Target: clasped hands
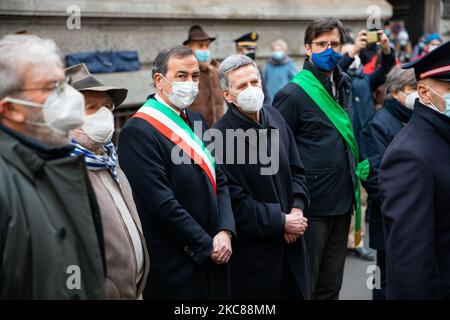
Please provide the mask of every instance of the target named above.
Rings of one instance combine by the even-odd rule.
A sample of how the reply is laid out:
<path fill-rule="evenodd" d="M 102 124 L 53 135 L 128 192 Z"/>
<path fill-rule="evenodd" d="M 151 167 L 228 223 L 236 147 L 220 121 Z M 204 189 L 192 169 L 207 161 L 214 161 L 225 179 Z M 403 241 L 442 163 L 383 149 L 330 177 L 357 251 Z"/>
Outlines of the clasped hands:
<path fill-rule="evenodd" d="M 292 208 L 290 214 L 285 215 L 285 228 L 284 237 L 285 241 L 289 244 L 296 242 L 299 237 L 303 235 L 305 231 L 308 226 L 308 220 L 303 215 L 303 211 L 298 208 Z"/>

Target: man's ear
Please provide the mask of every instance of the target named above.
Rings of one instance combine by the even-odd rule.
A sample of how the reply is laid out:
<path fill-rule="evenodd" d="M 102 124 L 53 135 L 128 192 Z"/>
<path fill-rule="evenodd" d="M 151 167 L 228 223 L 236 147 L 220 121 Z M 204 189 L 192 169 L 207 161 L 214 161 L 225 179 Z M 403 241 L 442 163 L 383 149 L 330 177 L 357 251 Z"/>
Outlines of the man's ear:
<path fill-rule="evenodd" d="M 155 87 L 160 90 L 162 90 L 163 86 L 163 82 L 164 80 L 161 74 L 157 73 L 156 73 L 154 77 L 154 79 Z"/>
<path fill-rule="evenodd" d="M 309 44 L 305 44 L 306 55 L 310 58 L 311 58 L 312 52 L 311 46 Z"/>
<path fill-rule="evenodd" d="M 0 114 L 5 118 L 11 121 L 18 123 L 24 123 L 26 119 L 26 117 L 20 110 L 18 106 L 9 102 L 6 102 L 2 100 L 0 102 Z"/>
<path fill-rule="evenodd" d="M 400 95 L 398 91 L 396 90 L 392 90 L 390 94 L 391 94 L 392 98 L 393 98 L 399 101 L 400 99 Z"/>
<path fill-rule="evenodd" d="M 430 96 L 429 91 L 426 86 L 423 82 L 419 82 L 417 85 L 417 91 L 419 95 L 421 103 L 428 104 L 432 102 L 430 98 Z"/>
<path fill-rule="evenodd" d="M 232 104 L 233 102 L 231 94 L 230 95 L 229 91 L 223 91 L 223 94 L 224 98 L 228 103 Z"/>

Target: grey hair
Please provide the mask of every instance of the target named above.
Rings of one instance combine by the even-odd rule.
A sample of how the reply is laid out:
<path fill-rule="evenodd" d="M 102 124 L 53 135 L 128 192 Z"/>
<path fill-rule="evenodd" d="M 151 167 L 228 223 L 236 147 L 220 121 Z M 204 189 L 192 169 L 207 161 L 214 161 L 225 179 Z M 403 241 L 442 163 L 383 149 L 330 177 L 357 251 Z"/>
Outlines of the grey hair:
<path fill-rule="evenodd" d="M 168 69 L 168 62 L 171 57 L 180 58 L 184 58 L 190 56 L 195 56 L 193 51 L 189 47 L 181 45 L 178 45 L 173 47 L 165 49 L 159 52 L 155 59 L 153 63 L 152 70 L 152 79 L 154 79 L 155 74 L 158 73 L 163 74 L 161 75 L 166 76 Z"/>
<path fill-rule="evenodd" d="M 54 65 L 63 66 L 57 46 L 53 40 L 40 38 L 34 35 L 5 35 L 0 41 L 0 100 L 16 92 L 22 88 L 24 81 L 23 77 L 25 70 L 35 66 L 40 68 L 43 72 L 47 69 L 49 65 Z"/>
<path fill-rule="evenodd" d="M 280 46 L 282 47 L 284 51 L 287 51 L 288 49 L 287 43 L 282 39 L 281 38 L 276 40 L 271 43 L 271 47 Z"/>
<path fill-rule="evenodd" d="M 396 91 L 400 91 L 409 85 L 409 86 L 416 87 L 417 83 L 414 71 L 413 69 L 403 69 L 397 65 L 388 73 L 385 84 L 386 94 L 388 98 L 392 98 L 392 92 Z"/>
<path fill-rule="evenodd" d="M 223 90 L 228 90 L 229 86 L 228 73 L 232 71 L 236 70 L 244 66 L 253 65 L 257 72 L 259 78 L 261 78 L 258 68 L 255 62 L 250 58 L 245 55 L 237 54 L 228 56 L 220 65 L 219 68 L 219 73 L 220 85 Z"/>

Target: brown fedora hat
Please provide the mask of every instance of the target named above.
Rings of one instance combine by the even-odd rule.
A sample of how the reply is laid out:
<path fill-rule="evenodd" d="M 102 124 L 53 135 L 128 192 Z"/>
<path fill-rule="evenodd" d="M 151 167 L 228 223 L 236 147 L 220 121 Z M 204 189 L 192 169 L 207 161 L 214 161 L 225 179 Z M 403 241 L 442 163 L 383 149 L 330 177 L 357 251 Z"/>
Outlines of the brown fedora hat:
<path fill-rule="evenodd" d="M 185 45 L 190 41 L 199 41 L 210 40 L 211 42 L 215 40 L 217 38 L 213 37 L 209 37 L 209 35 L 204 31 L 200 25 L 193 25 L 189 30 L 188 35 L 188 39 L 183 42 L 183 45 Z"/>
<path fill-rule="evenodd" d="M 110 95 L 115 107 L 117 107 L 123 103 L 127 96 L 128 90 L 124 88 L 118 88 L 110 86 L 106 86 L 102 83 L 93 77 L 89 71 L 84 63 L 76 65 L 64 69 L 67 80 L 68 78 L 68 83 L 77 90 L 81 92 L 86 91 L 94 91 L 105 92 Z"/>

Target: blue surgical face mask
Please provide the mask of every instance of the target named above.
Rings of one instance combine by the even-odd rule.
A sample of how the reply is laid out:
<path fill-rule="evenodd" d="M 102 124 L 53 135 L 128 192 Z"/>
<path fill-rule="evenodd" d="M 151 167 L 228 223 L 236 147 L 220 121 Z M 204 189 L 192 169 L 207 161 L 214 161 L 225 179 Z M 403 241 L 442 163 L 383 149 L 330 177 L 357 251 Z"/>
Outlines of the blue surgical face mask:
<path fill-rule="evenodd" d="M 195 54 L 199 62 L 208 62 L 210 59 L 210 51 L 208 50 L 195 50 Z"/>
<path fill-rule="evenodd" d="M 325 72 L 329 72 L 333 70 L 337 65 L 342 56 L 342 55 L 338 53 L 331 48 L 329 48 L 324 51 L 320 53 L 312 53 L 312 61 L 316 67 L 320 70 Z"/>
<path fill-rule="evenodd" d="M 429 89 L 435 93 L 437 95 L 443 98 L 445 103 L 445 109 L 442 113 L 434 104 L 430 103 L 430 106 L 437 111 L 449 117 L 450 117 L 450 93 L 441 94 L 429 87 L 427 88 Z"/>
<path fill-rule="evenodd" d="M 444 114 L 448 117 L 450 117 L 450 93 L 447 93 L 443 95 L 444 101 L 445 99 L 446 108 L 444 112 Z"/>
<path fill-rule="evenodd" d="M 282 60 L 284 57 L 284 53 L 283 51 L 275 50 L 277 51 L 273 51 L 272 54 L 273 59 L 278 60 Z"/>

